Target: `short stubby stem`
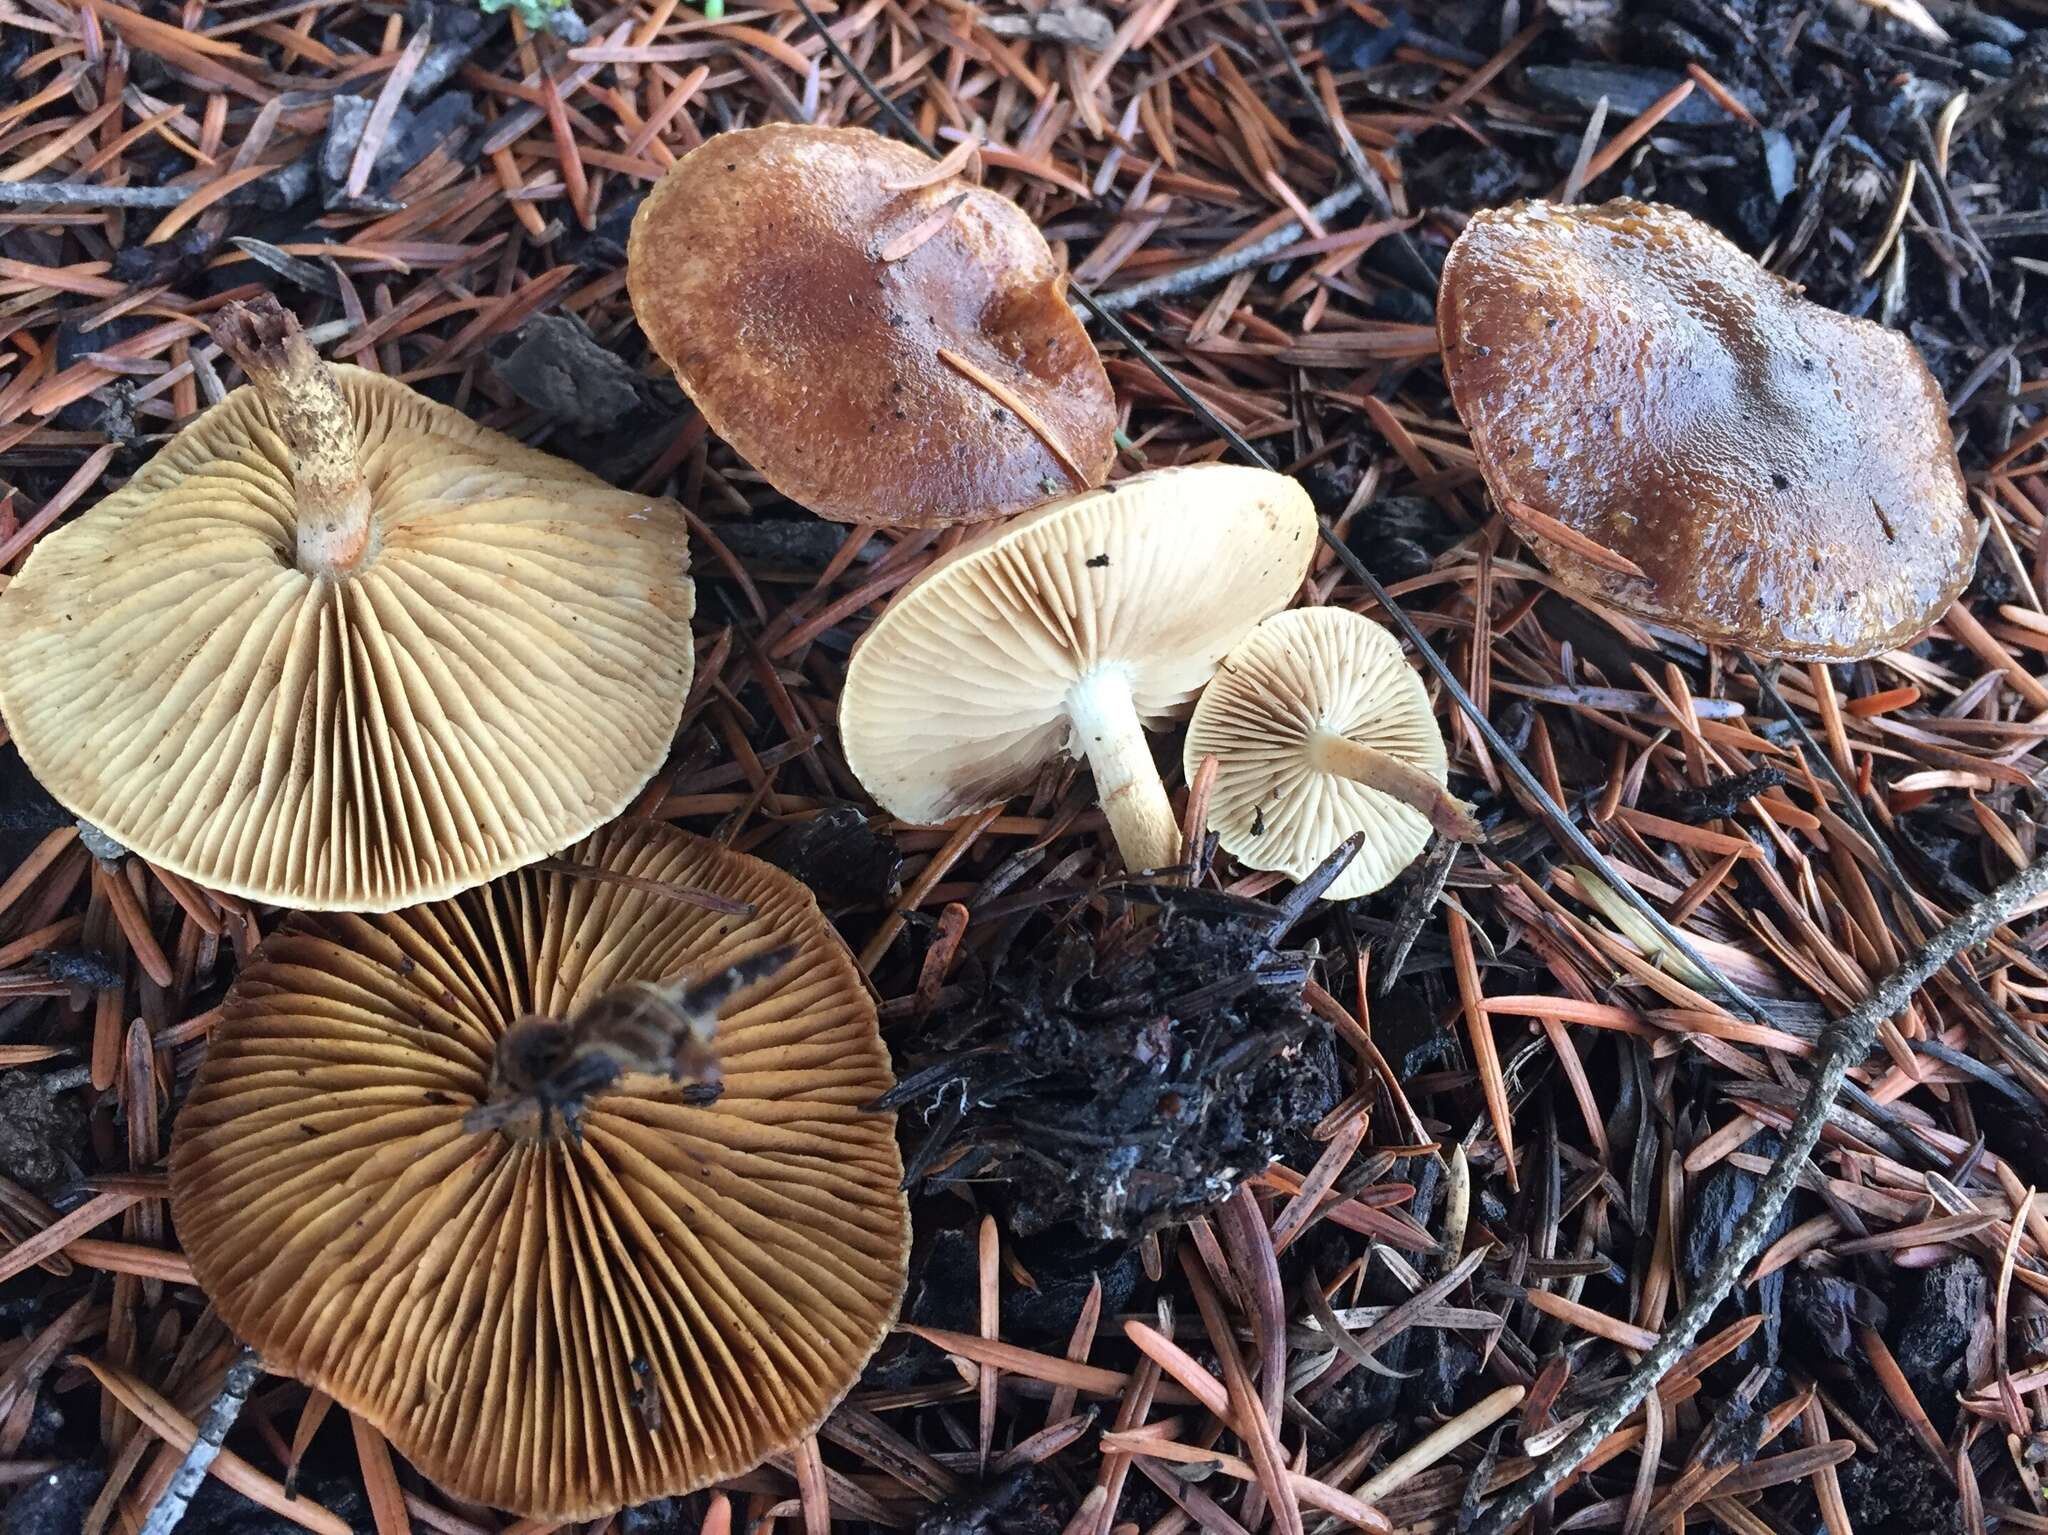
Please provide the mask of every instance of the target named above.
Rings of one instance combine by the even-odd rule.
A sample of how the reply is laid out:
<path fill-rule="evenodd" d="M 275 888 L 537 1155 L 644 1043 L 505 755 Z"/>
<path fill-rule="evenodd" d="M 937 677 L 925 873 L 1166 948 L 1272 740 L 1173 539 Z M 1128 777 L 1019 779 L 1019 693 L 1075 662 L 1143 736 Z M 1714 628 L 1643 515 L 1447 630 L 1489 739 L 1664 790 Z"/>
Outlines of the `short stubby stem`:
<path fill-rule="evenodd" d="M 1466 806 L 1430 775 L 1385 752 L 1327 730 L 1318 730 L 1308 741 L 1309 766 L 1382 792 L 1422 814 L 1436 832 L 1457 842 L 1483 842 L 1485 834 Z"/>
<path fill-rule="evenodd" d="M 1182 861 L 1182 835 L 1136 710 L 1127 675 L 1119 668 L 1104 666 L 1079 679 L 1067 696 L 1066 709 L 1078 746 L 1087 759 L 1096 782 L 1097 796 L 1127 869 L 1136 872 L 1170 867 Z"/>
<path fill-rule="evenodd" d="M 289 451 L 295 504 L 297 568 L 312 576 L 340 579 L 356 571 L 371 556 L 374 530 L 370 494 L 360 470 L 360 437 L 335 375 L 310 344 L 291 315 L 268 294 L 247 302 L 228 305 L 214 322 L 214 338 L 242 366 Z"/>

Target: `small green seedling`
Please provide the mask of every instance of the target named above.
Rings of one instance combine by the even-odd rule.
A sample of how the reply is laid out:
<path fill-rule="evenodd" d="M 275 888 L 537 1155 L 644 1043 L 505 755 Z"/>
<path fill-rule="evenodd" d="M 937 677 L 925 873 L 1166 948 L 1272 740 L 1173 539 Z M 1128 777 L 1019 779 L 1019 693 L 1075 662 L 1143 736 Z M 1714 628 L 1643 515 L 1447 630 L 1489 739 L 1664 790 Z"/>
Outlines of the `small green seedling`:
<path fill-rule="evenodd" d="M 515 11 L 522 23 L 532 32 L 552 32 L 572 42 L 580 41 L 586 30 L 573 10 L 573 0 L 478 0 L 479 7 L 485 14 L 496 14 L 508 9 Z M 718 21 L 725 15 L 725 0 L 701 0 L 701 9 L 707 20 Z"/>
<path fill-rule="evenodd" d="M 530 32 L 555 32 L 565 20 L 573 24 L 567 30 L 578 30 L 574 23 L 578 23 L 569 0 L 478 0 L 479 7 L 485 14 L 496 14 L 507 9 L 512 9 Z"/>

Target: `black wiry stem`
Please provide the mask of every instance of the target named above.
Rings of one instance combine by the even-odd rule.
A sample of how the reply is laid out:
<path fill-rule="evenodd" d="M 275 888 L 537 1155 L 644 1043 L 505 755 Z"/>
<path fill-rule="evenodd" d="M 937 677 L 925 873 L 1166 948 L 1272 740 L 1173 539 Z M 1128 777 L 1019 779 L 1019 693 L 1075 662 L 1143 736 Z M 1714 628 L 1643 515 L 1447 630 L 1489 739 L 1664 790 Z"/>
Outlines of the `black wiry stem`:
<path fill-rule="evenodd" d="M 264 1374 L 262 1361 L 254 1349 L 241 1345 L 228 1368 L 219 1391 L 197 1427 L 196 1437 L 165 1489 L 148 1514 L 141 1535 L 171 1535 L 220 1452 L 256 1381 Z"/>
<path fill-rule="evenodd" d="M 1829 1026 L 1819 1048 L 1807 1094 L 1752 1204 L 1657 1341 L 1618 1387 L 1605 1394 L 1585 1420 L 1525 1477 L 1483 1511 L 1469 1535 L 1503 1535 L 1532 1511 L 1539 1500 L 1617 1430 L 1682 1355 L 1766 1244 L 1772 1225 L 1791 1192 L 1851 1069 L 1871 1051 L 1879 1024 L 1904 1010 L 1916 990 L 1953 958 L 1983 940 L 2025 906 L 2048 892 L 2048 856 L 2043 856 L 1943 928 L 1853 1010 Z"/>
<path fill-rule="evenodd" d="M 1778 1158 L 1752 1206 L 1671 1325 L 1611 1399 L 1548 1456 L 1534 1472 L 1482 1515 L 1473 1535 L 1502 1535 L 1620 1424 L 1677 1360 L 1761 1248 L 1854 1064 L 1870 1051 L 1879 1023 L 1902 1010 L 1915 990 L 1957 953 L 1980 940 L 2027 902 L 2048 891 L 2048 859 L 2044 857 L 1941 931 L 1859 1007 L 1829 1027 L 1822 1043 L 1812 1084 Z M 1499 733 L 1410 618 L 1326 521 L 1318 518 L 1319 536 L 1346 570 L 1381 606 L 1559 838 L 1598 872 L 1656 932 L 1722 989 L 1727 998 L 1759 1022 L 1771 1023 L 1768 1012 L 1710 962 L 1628 882 L 1620 878 Z M 1271 469 L 1270 461 L 1196 395 L 1101 303 L 1080 286 L 1069 286 L 1073 297 L 1116 336 L 1181 402 L 1247 461 Z M 936 150 L 843 49 L 807 0 L 794 1 L 839 65 L 858 82 L 905 136 L 936 157 Z"/>
<path fill-rule="evenodd" d="M 1868 1053 L 1880 1022 L 1902 1010 L 1913 991 L 1960 950 L 1980 940 L 2015 910 L 2048 889 L 2048 860 L 2039 861 L 1938 935 L 1865 1003 L 1831 1027 L 1824 1039 L 1813 1082 L 1779 1156 L 1753 1204 L 1669 1328 L 1613 1395 L 1526 1478 L 1482 1515 L 1473 1535 L 1502 1535 L 1619 1426 L 1677 1360 L 1764 1245 L 1765 1236 L 1792 1189 L 1853 1064 Z M 1615 877 L 1607 862 L 1509 746 L 1413 622 L 1323 518 L 1318 533 L 1343 566 L 1380 604 L 1559 837 L 1588 862 L 1669 943 L 1721 987 L 1728 998 L 1761 1022 L 1771 1021 L 1759 1004 L 1719 971 L 1627 882 Z M 1122 341 L 1185 405 L 1250 462 L 1271 468 L 1262 454 L 1210 409 L 1105 307 L 1077 285 L 1071 294 Z M 806 0 L 794 0 L 841 66 L 851 73 L 907 136 L 935 155 L 933 147 L 846 54 Z"/>
<path fill-rule="evenodd" d="M 1309 82 L 1265 0 L 1252 0 L 1253 9 L 1276 52 L 1280 55 L 1299 92 L 1335 144 L 1352 177 L 1351 185 L 1361 190 L 1382 217 L 1393 217 L 1394 210 L 1384 182 L 1366 159 L 1348 125 L 1337 120 L 1322 97 Z M 1405 259 L 1414 277 L 1433 295 L 1437 289 L 1437 276 L 1404 230 L 1392 236 L 1392 244 Z"/>
<path fill-rule="evenodd" d="M 1790 1140 L 1784 1144 L 1767 1177 L 1762 1195 L 1678 1318 L 1629 1379 L 1623 1398 L 1608 1402 L 1598 1416 L 1552 1452 L 1535 1477 L 1522 1484 L 1479 1526 L 1479 1535 L 1505 1530 L 1531 1510 L 1539 1498 L 1587 1457 L 1670 1368 L 1764 1246 L 1770 1226 L 1791 1190 L 1836 1099 L 1845 1092 L 1875 1109 L 1846 1074 L 1870 1050 L 1879 1022 L 1903 1006 L 1917 982 L 1902 990 L 1898 1007 L 1876 1012 L 1883 988 L 1865 1006 L 1830 1025 L 1822 1044 L 1822 1058 Z M 1857 796 L 1765 673 L 1748 656 L 1737 658 L 1841 796 L 1845 812 L 1872 847 L 1909 921 L 1915 913 L 1913 890 L 1884 839 L 1876 831 Z M 1357 175 L 1371 187 L 1379 185 L 1350 136 L 1307 82 L 1265 0 L 1250 1 L 1298 86 Z M 2044 1053 L 1994 1002 L 1980 981 L 1965 968 L 1960 977 L 1971 1000 L 2004 1038 L 2037 1063 Z M 1925 963 L 1922 981 L 1941 967 L 1964 943 L 1935 958 L 1936 948 L 1980 912 L 2038 874 L 2038 864 L 1933 939 L 1893 980 L 1900 981 L 1916 966 Z M 1647 912 L 1647 903 L 1629 891 L 1632 906 Z M 1918 940 L 1917 924 L 1906 942 Z"/>
<path fill-rule="evenodd" d="M 1728 999 L 1760 1023 L 1772 1024 L 1771 1015 L 1720 970 L 1615 870 L 1546 789 L 1473 700 L 1447 662 L 1428 641 L 1411 618 L 1323 517 L 1318 517 L 1318 534 L 1351 576 L 1360 582 L 1385 612 L 1543 818 L 1554 834 L 1597 871 L 1654 930 L 1722 990 Z M 1273 466 L 1247 440 L 1214 413 L 1114 316 L 1097 308 L 1088 293 L 1075 287 L 1069 291 L 1103 321 L 1159 379 L 1250 462 L 1269 469 Z"/>

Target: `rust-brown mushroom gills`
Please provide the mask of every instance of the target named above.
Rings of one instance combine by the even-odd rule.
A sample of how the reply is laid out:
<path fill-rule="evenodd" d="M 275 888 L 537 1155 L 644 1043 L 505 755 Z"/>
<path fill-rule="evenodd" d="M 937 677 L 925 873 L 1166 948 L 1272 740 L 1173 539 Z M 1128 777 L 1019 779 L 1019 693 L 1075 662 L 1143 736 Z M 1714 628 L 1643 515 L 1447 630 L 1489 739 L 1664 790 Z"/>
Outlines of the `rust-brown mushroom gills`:
<path fill-rule="evenodd" d="M 0 708 L 28 766 L 64 805 L 152 863 L 218 890 L 303 909 L 383 910 L 450 894 L 563 847 L 624 810 L 665 758 L 694 669 L 684 518 L 674 502 L 633 494 L 485 428 L 382 374 L 322 362 L 288 315 L 269 299 L 227 309 L 218 330 L 252 379 L 194 420 L 123 486 L 72 522 L 43 535 L 0 600 Z"/>
<path fill-rule="evenodd" d="M 1099 356 L 1065 299 L 1065 276 L 1032 220 L 1011 200 L 948 174 L 917 151 L 862 129 L 777 125 L 718 134 L 673 166 L 640 206 L 630 235 L 627 284 L 641 327 L 715 430 L 785 494 L 827 518 L 913 526 L 979 521 L 1104 482 L 1114 455 L 1115 401 Z"/>
<path fill-rule="evenodd" d="M 173 1141 L 170 1190 L 179 1238 L 210 1301 L 271 1368 L 312 1384 L 381 1429 L 427 1478 L 461 1497 L 543 1520 L 578 1521 L 738 1475 L 811 1433 L 850 1387 L 895 1317 L 910 1236 L 892 1115 L 865 1110 L 892 1082 L 875 1008 L 857 968 L 803 885 L 770 866 L 654 821 L 616 821 L 554 863 L 524 869 L 452 899 L 377 916 L 302 914 L 290 918 L 235 980 Z"/>
<path fill-rule="evenodd" d="M 1940 617 L 1969 580 L 1978 540 L 1940 391 L 1911 342 L 1897 332 L 1814 305 L 1703 222 L 1668 207 L 1616 200 L 1593 208 L 1527 203 L 1476 214 L 1447 257 L 1437 317 L 1447 379 L 1494 498 L 1567 588 L 1706 640 L 1792 659 L 1857 658 L 1902 645 Z"/>

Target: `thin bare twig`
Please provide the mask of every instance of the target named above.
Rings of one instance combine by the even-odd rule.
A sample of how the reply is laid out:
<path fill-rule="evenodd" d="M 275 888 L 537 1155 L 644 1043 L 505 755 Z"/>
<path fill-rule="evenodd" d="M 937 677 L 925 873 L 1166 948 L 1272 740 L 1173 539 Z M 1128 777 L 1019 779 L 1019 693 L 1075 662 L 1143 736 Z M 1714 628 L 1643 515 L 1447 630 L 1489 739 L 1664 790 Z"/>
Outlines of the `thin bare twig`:
<path fill-rule="evenodd" d="M 1240 248 L 1225 251 L 1204 261 L 1095 296 L 1094 305 L 1105 311 L 1122 311 L 1151 300 L 1190 292 L 1268 261 L 1301 239 L 1307 230 L 1300 221 L 1290 220 L 1269 234 Z M 1320 223 L 1358 203 L 1365 195 L 1365 188 L 1352 181 L 1310 206 L 1308 210 Z"/>
<path fill-rule="evenodd" d="M 96 208 L 167 208 L 179 205 L 201 189 L 202 184 L 112 187 L 80 183 L 46 182 L 0 183 L 0 205 L 14 204 Z"/>
<path fill-rule="evenodd" d="M 256 1381 L 265 1373 L 257 1351 L 243 1344 L 232 1359 L 219 1390 L 197 1427 L 197 1436 L 164 1491 L 150 1511 L 142 1529 L 142 1535 L 171 1535 L 222 1449 Z"/>

